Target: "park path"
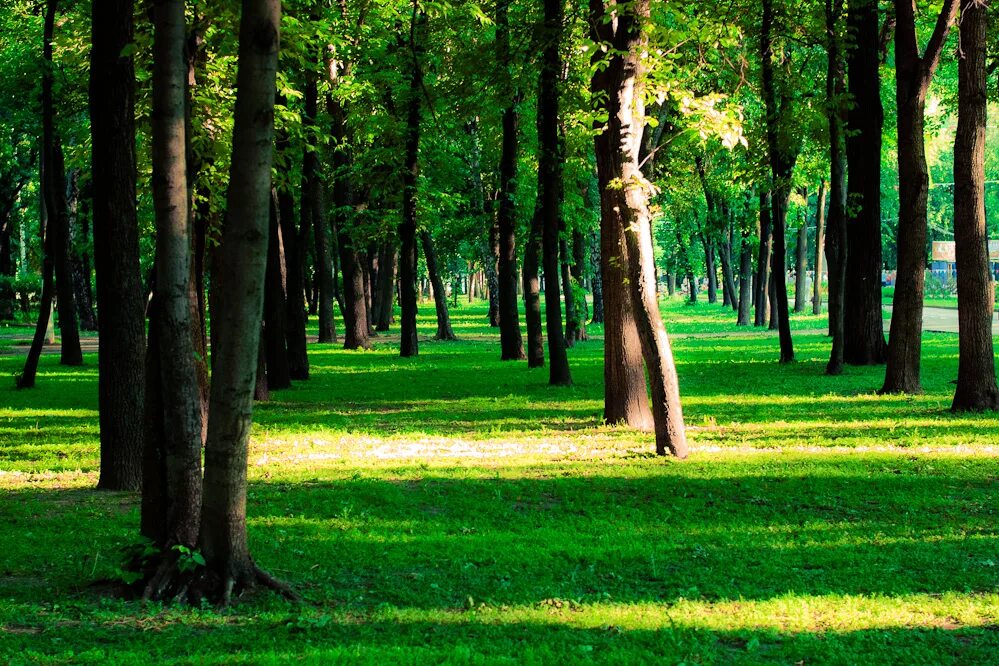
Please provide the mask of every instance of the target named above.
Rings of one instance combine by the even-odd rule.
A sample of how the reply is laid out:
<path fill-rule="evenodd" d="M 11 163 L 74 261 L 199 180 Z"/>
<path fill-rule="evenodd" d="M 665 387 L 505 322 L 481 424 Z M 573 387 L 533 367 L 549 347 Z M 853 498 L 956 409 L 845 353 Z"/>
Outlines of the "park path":
<path fill-rule="evenodd" d="M 952 308 L 924 307 L 923 314 L 923 330 L 933 332 L 958 333 L 958 311 Z M 891 305 L 885 305 L 885 332 L 889 330 L 892 309 Z M 999 318 L 993 318 L 992 323 L 993 336 L 999 334 Z"/>

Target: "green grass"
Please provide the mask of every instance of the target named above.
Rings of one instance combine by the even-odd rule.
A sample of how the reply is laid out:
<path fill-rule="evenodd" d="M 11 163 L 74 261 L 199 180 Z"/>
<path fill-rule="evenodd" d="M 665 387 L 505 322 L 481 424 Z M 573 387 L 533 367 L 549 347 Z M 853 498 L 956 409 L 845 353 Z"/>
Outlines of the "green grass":
<path fill-rule="evenodd" d="M 98 463 L 95 358 L 79 369 L 60 368 L 57 355 L 43 357 L 38 388 L 26 393 L 0 386 L 0 660 L 14 662 L 452 662 L 885 663 L 988 663 L 999 659 L 999 540 L 996 524 L 999 418 L 949 414 L 958 354 L 954 335 L 926 335 L 923 396 L 876 397 L 883 368 L 848 368 L 841 378 L 821 375 L 828 349 L 822 318 L 795 318 L 797 364 L 779 367 L 776 335 L 737 327 L 721 306 L 667 304 L 694 455 L 683 463 L 654 458 L 652 436 L 602 424 L 601 328 L 589 327 L 593 339 L 569 351 L 575 385 L 568 390 L 547 388 L 547 371 L 499 361 L 496 335 L 483 325 L 484 307 L 462 302 L 453 314 L 460 343 L 421 342 L 421 357 L 400 360 L 391 336 L 382 336 L 370 352 L 346 352 L 333 345 L 311 346 L 313 378 L 257 407 L 250 460 L 249 526 L 252 551 L 262 565 L 293 584 L 306 600 L 300 607 L 263 594 L 227 610 L 173 608 L 111 599 L 91 583 L 114 573 L 118 547 L 136 540 L 137 496 L 93 491 Z M 432 303 L 422 307 L 421 335 L 433 334 Z M 13 375 L 21 359 L 0 356 L 0 373 Z"/>

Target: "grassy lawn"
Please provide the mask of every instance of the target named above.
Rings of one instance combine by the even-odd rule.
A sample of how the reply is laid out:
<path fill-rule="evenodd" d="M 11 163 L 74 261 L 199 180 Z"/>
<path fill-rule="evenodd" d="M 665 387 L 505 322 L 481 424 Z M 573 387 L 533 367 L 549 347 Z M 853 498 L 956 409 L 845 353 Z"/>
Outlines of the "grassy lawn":
<path fill-rule="evenodd" d="M 257 407 L 250 460 L 249 526 L 252 551 L 261 565 L 293 584 L 306 600 L 298 606 L 261 593 L 226 611 L 146 605 L 109 598 L 97 581 L 114 575 L 119 549 L 137 538 L 138 497 L 95 491 L 98 445 L 95 355 L 81 369 L 60 368 L 57 356 L 43 356 L 37 390 L 16 393 L 5 379 L 0 392 L 0 662 L 365 662 L 867 663 L 985 663 L 999 661 L 999 417 L 949 414 L 957 363 L 956 335 L 930 334 L 924 340 L 923 396 L 876 397 L 884 368 L 848 368 L 840 378 L 821 375 L 829 350 L 824 317 L 795 317 L 797 364 L 779 367 L 776 334 L 733 326 L 734 315 L 718 306 L 667 303 L 693 451 L 686 463 L 655 458 L 651 435 L 602 424 L 602 330 L 590 326 L 591 340 L 569 351 L 575 387 L 548 389 L 547 371 L 499 361 L 497 334 L 483 326 L 485 307 L 461 302 L 452 315 L 460 343 L 423 342 L 417 359 L 399 359 L 392 336 L 383 336 L 371 352 L 344 352 L 334 345 L 311 345 L 312 379 Z M 423 339 L 434 334 L 432 303 L 421 308 Z M 9 377 L 20 368 L 21 357 L 0 356 L 0 373 Z"/>

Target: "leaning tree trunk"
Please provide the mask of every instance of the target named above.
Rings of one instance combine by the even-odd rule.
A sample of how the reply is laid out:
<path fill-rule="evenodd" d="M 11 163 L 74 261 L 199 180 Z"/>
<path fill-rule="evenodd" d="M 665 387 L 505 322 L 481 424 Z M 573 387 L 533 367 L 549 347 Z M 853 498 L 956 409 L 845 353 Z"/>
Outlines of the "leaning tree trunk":
<path fill-rule="evenodd" d="M 222 603 L 229 603 L 233 593 L 250 584 L 274 582 L 257 568 L 249 554 L 246 533 L 247 462 L 263 298 L 273 134 L 273 108 L 279 40 L 280 0 L 243 0 L 242 7 L 233 146 L 227 202 L 227 217 L 217 252 L 215 278 L 219 292 L 231 297 L 219 300 L 212 325 L 219 328 L 224 345 L 214 350 L 215 359 L 205 457 L 204 498 L 200 539 L 208 570 L 221 581 Z"/>
<path fill-rule="evenodd" d="M 925 54 L 919 55 L 914 8 L 909 0 L 895 0 L 896 24 L 895 53 L 899 187 L 898 254 L 897 278 L 893 301 L 885 381 L 881 391 L 885 393 L 921 393 L 920 367 L 924 286 L 926 262 L 928 173 L 925 156 L 924 131 L 924 116 L 926 95 L 958 6 L 957 0 L 945 0 Z"/>
<path fill-rule="evenodd" d="M 545 313 L 549 366 L 549 384 L 563 386 L 572 384 L 562 323 L 562 306 L 559 293 L 560 264 L 559 260 L 560 214 L 563 170 L 561 144 L 558 131 L 559 107 L 558 79 L 562 66 L 560 52 L 563 14 L 564 10 L 561 0 L 544 0 L 544 41 L 538 103 L 539 157 L 539 183 L 542 187 L 538 194 L 542 229 L 542 252 L 545 280 Z"/>
<path fill-rule="evenodd" d="M 776 299 L 771 305 L 771 318 L 777 320 L 780 343 L 780 363 L 794 362 L 794 352 L 790 326 L 786 279 L 786 245 L 785 240 L 786 218 L 791 188 L 791 179 L 801 141 L 790 141 L 786 134 L 788 100 L 783 92 L 779 96 L 775 79 L 772 34 L 774 19 L 772 0 L 763 0 L 762 7 L 761 47 L 763 89 L 767 120 L 767 141 L 772 178 L 772 223 L 773 245 L 771 278 Z"/>
<path fill-rule="evenodd" d="M 143 493 L 141 525 L 144 536 L 153 540 L 165 557 L 151 570 L 146 571 L 144 599 L 174 595 L 173 575 L 184 573 L 169 565 L 177 560 L 172 546 L 196 547 L 201 507 L 202 402 L 197 373 L 191 301 L 191 235 L 187 173 L 186 112 L 186 87 L 187 65 L 184 55 L 186 36 L 184 2 L 177 0 L 158 0 L 154 6 L 152 129 L 153 198 L 156 226 L 156 244 L 153 328 L 150 367 L 158 376 L 149 375 L 150 382 L 159 382 L 149 393 L 156 398 L 148 405 L 159 412 L 146 414 L 146 422 L 155 427 L 147 434 L 143 476 L 147 483 Z"/>
<path fill-rule="evenodd" d="M 52 313 L 55 294 L 54 271 L 51 259 L 51 253 L 48 249 L 49 237 L 47 232 L 48 222 L 47 208 L 43 199 L 40 203 L 40 244 L 42 248 L 42 286 L 39 302 L 39 315 L 37 320 L 32 342 L 28 352 L 22 372 L 16 379 L 16 385 L 19 389 L 35 387 L 37 370 L 43 348 L 48 338 L 48 330 Z M 44 183 L 46 177 L 44 172 L 47 168 L 43 157 L 40 163 L 41 179 Z"/>
<path fill-rule="evenodd" d="M 817 200 L 816 221 L 816 237 L 814 259 L 814 273 L 812 303 L 812 313 L 819 316 L 822 311 L 822 303 L 823 299 L 821 286 L 824 269 L 823 260 L 823 249 L 826 230 L 825 226 L 826 214 L 826 200 L 827 190 L 826 181 L 823 177 L 820 181 Z"/>
<path fill-rule="evenodd" d="M 457 340 L 451 326 L 448 308 L 446 289 L 440 275 L 437 255 L 429 232 L 423 229 L 420 233 L 420 238 L 424 253 L 428 273 L 433 286 L 437 323 L 437 332 L 434 339 L 445 341 L 452 341 Z"/>
<path fill-rule="evenodd" d="M 591 25 L 598 42 L 611 45 L 606 67 L 595 72 L 592 80 L 594 92 L 599 94 L 606 104 L 608 121 L 604 132 L 597 136 L 595 148 L 601 183 L 603 227 L 612 231 L 613 239 L 624 239 L 623 247 L 617 248 L 628 278 L 627 292 L 635 312 L 642 353 L 650 378 L 657 452 L 663 454 L 668 451 L 681 459 L 688 454 L 676 371 L 668 338 L 658 308 L 648 196 L 649 185 L 640 170 L 639 154 L 644 124 L 644 98 L 641 55 L 648 43 L 643 33 L 642 23 L 649 20 L 649 0 L 635 0 L 631 13 L 618 15 L 616 24 L 607 20 L 608 7 L 601 1 L 591 2 Z M 615 188 L 611 183 L 623 183 Z"/>
<path fill-rule="evenodd" d="M 416 37 L 418 25 L 426 21 L 424 14 L 418 14 L 414 0 L 410 45 L 414 54 L 414 60 L 410 82 L 407 118 L 405 161 L 403 184 L 403 209 L 399 232 L 401 243 L 400 271 L 401 315 L 401 340 L 400 353 L 402 357 L 418 356 L 417 309 L 417 200 L 418 162 L 422 111 L 423 79 L 419 56 L 421 49 Z"/>
<path fill-rule="evenodd" d="M 847 245 L 845 278 L 844 323 L 844 362 L 855 365 L 868 365 L 885 363 L 887 350 L 884 334 L 881 279 L 882 263 L 881 202 L 881 157 L 883 126 L 883 111 L 881 101 L 879 15 L 877 0 L 854 0 L 849 3 L 848 18 L 849 31 L 855 44 L 847 51 L 849 91 L 853 102 L 847 116 L 846 149 L 848 180 L 847 200 L 854 203 L 847 210 Z"/>
<path fill-rule="evenodd" d="M 952 406 L 955 411 L 978 411 L 999 409 L 999 389 L 996 382 L 994 348 L 992 333 L 992 313 L 994 305 L 994 290 L 989 261 L 984 186 L 985 181 L 984 158 L 986 139 L 987 87 L 986 65 L 988 6 L 977 0 L 962 0 L 960 30 L 962 54 L 959 63 L 958 122 L 954 154 L 954 203 L 959 325 L 959 360 L 957 386 Z"/>
<path fill-rule="evenodd" d="M 520 360 L 525 358 L 519 319 L 517 291 L 517 269 L 515 236 L 516 224 L 516 186 L 518 151 L 518 135 L 519 113 L 517 107 L 518 92 L 506 91 L 510 101 L 502 113 L 502 140 L 499 170 L 499 201 L 497 222 L 499 238 L 498 289 L 499 315 L 501 346 L 501 360 Z M 498 0 L 496 7 L 496 38 L 497 60 L 504 82 L 510 78 L 511 61 L 508 12 L 510 0 Z"/>
<path fill-rule="evenodd" d="M 845 298 L 848 243 L 846 224 L 847 204 L 847 158 L 844 148 L 845 133 L 844 112 L 841 102 L 845 88 L 845 72 L 838 26 L 842 14 L 843 0 L 827 0 L 826 8 L 828 64 L 826 86 L 830 149 L 830 205 L 828 227 L 825 242 L 825 253 L 828 263 L 828 288 L 829 332 L 832 338 L 832 347 L 826 373 L 830 375 L 841 374 L 845 356 Z"/>
<path fill-rule="evenodd" d="M 134 101 L 135 79 L 132 57 L 121 54 L 133 41 L 134 0 L 107 0 L 92 4 L 89 98 L 90 103 L 92 204 L 98 328 L 98 395 L 101 447 L 99 488 L 111 490 L 139 490 L 142 478 L 145 346 L 145 294 L 140 273 L 139 235 L 136 208 L 136 166 Z"/>

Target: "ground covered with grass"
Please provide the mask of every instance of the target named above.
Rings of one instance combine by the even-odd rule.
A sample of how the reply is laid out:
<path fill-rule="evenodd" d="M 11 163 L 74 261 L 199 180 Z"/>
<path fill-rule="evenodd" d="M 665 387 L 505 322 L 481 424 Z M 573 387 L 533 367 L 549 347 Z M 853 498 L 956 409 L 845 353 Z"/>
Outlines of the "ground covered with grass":
<path fill-rule="evenodd" d="M 796 319 L 798 363 L 779 367 L 776 335 L 733 326 L 734 316 L 720 307 L 672 302 L 665 309 L 674 340 L 693 454 L 686 463 L 655 458 L 651 435 L 602 424 L 602 348 L 600 327 L 590 327 L 592 339 L 569 351 L 575 385 L 567 390 L 546 387 L 547 371 L 499 361 L 497 337 L 482 323 L 484 306 L 461 303 L 454 312 L 458 343 L 423 342 L 417 359 L 399 359 L 391 336 L 383 336 L 370 352 L 346 352 L 331 344 L 311 347 L 313 378 L 257 407 L 250 462 L 250 544 L 260 564 L 293 584 L 305 601 L 296 605 L 262 593 L 225 611 L 138 604 L 111 598 L 98 581 L 115 576 L 120 548 L 137 540 L 138 496 L 93 491 L 97 476 L 96 358 L 80 369 L 60 368 L 57 356 L 44 356 L 35 391 L 0 389 L 0 660 L 12 662 L 276 662 L 284 660 L 398 662 L 620 662 L 985 663 L 999 661 L 999 528 L 995 525 L 999 477 L 999 417 L 949 414 L 957 363 L 956 335 L 926 335 L 923 396 L 877 397 L 883 368 L 849 368 L 841 378 L 821 375 L 829 349 L 821 316 Z M 23 359 L 0 356 L 0 373 L 13 375 Z M 432 304 L 421 320 L 425 340 L 433 333 Z"/>

